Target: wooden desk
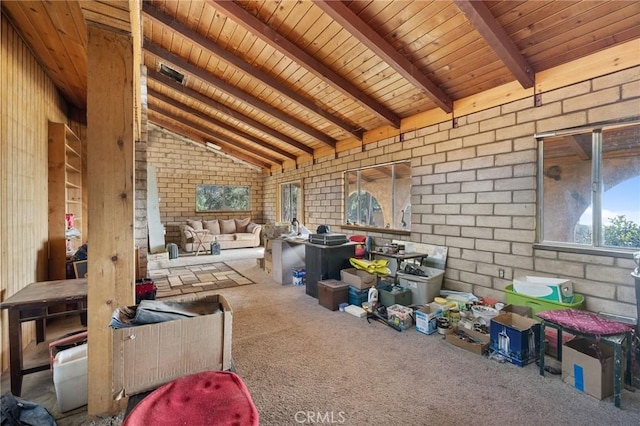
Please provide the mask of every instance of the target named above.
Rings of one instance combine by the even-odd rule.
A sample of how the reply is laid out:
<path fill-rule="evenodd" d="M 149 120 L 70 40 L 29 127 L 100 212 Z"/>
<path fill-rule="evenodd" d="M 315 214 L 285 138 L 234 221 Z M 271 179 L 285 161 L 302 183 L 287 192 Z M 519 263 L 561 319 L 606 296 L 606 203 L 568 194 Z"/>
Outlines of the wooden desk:
<path fill-rule="evenodd" d="M 10 354 L 10 369 L 11 391 L 15 396 L 21 396 L 22 376 L 49 369 L 49 363 L 23 370 L 22 337 L 22 330 L 21 323 L 31 321 L 37 321 L 36 334 L 36 344 L 45 340 L 45 321 L 50 318 L 65 316 L 71 313 L 79 313 L 86 312 L 87 300 L 87 279 L 72 279 L 31 283 L 0 304 L 0 309 L 8 309 L 9 344 Z M 63 307 L 62 312 L 60 309 L 52 310 L 53 307 Z"/>

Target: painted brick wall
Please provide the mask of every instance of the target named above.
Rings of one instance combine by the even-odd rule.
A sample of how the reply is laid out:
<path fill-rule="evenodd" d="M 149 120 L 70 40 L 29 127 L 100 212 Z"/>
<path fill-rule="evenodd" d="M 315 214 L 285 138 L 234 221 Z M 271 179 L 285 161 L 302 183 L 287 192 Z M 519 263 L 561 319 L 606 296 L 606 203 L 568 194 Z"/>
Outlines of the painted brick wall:
<path fill-rule="evenodd" d="M 148 131 L 148 142 L 147 161 L 156 168 L 158 182 L 159 204 L 161 220 L 166 229 L 165 242 L 180 244 L 179 225 L 185 223 L 187 219 L 216 219 L 243 218 L 250 216 L 252 220 L 258 223 L 264 223 L 264 176 L 262 172 L 208 150 L 197 144 L 156 126 L 150 125 Z M 195 193 L 197 184 L 238 185 L 249 185 L 251 189 L 251 212 L 195 212 Z"/>
<path fill-rule="evenodd" d="M 339 233 L 342 220 L 343 174 L 345 170 L 399 160 L 411 160 L 413 177 L 412 200 L 412 231 L 410 239 L 417 242 L 449 246 L 445 283 L 447 288 L 505 300 L 504 288 L 516 277 L 526 275 L 562 276 L 573 280 L 575 292 L 585 295 L 587 309 L 636 316 L 634 283 L 630 274 L 635 266 L 630 256 L 623 258 L 604 255 L 588 255 L 536 249 L 536 203 L 537 145 L 533 134 L 640 115 L 640 66 L 556 90 L 541 94 L 542 105 L 535 108 L 533 99 L 524 99 L 458 118 L 456 127 L 449 121 L 403 134 L 402 142 L 398 137 L 377 142 L 333 156 L 317 159 L 312 163 L 298 165 L 297 169 L 272 174 L 265 181 L 265 219 L 275 220 L 275 199 L 278 183 L 302 179 L 305 199 L 305 223 L 311 230 L 320 224 L 328 224 Z M 382 232 L 370 234 L 379 246 L 398 236 Z M 505 270 L 505 279 L 499 278 L 499 269 Z"/>

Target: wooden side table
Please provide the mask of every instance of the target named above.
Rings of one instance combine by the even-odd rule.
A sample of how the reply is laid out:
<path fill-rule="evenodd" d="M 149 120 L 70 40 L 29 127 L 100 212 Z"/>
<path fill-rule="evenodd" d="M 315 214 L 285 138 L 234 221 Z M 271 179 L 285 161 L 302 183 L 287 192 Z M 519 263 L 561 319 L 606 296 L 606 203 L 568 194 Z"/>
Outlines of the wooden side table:
<path fill-rule="evenodd" d="M 30 368 L 24 369 L 22 347 L 22 329 L 21 325 L 23 322 L 36 321 L 37 326 L 37 343 L 44 341 L 45 337 L 44 323 L 50 318 L 61 317 L 69 314 L 87 312 L 87 279 L 74 279 L 68 280 L 48 281 L 31 283 L 11 296 L 0 304 L 0 309 L 7 309 L 8 313 L 11 391 L 15 396 L 20 396 L 22 385 L 22 376 L 49 369 L 50 362 Z M 64 310 L 51 309 L 59 306 Z"/>
<path fill-rule="evenodd" d="M 203 249 L 206 255 L 207 249 L 204 241 L 209 232 L 209 230 L 198 230 L 196 231 L 191 231 L 194 237 L 194 241 L 193 243 L 195 246 L 195 256 L 199 255 L 201 249 Z"/>

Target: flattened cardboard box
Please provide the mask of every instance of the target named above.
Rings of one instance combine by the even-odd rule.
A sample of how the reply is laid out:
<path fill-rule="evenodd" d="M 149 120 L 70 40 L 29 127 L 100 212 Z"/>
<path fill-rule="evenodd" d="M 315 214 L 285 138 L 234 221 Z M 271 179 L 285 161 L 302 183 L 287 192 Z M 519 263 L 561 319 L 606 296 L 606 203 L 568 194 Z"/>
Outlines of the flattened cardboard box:
<path fill-rule="evenodd" d="M 116 399 L 154 389 L 181 376 L 207 370 L 229 370 L 232 366 L 231 350 L 232 332 L 232 310 L 225 298 L 221 295 L 214 295 L 196 300 L 220 302 L 222 312 L 160 323 L 112 330 L 113 348 L 113 373 L 112 388 Z"/>

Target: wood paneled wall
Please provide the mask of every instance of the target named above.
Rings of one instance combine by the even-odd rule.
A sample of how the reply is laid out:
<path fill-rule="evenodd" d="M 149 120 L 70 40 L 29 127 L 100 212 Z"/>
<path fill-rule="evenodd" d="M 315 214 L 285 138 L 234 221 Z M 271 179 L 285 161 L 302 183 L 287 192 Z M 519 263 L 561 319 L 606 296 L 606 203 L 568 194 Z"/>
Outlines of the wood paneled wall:
<path fill-rule="evenodd" d="M 1 299 L 4 300 L 31 282 L 47 279 L 48 192 L 47 135 L 48 121 L 68 122 L 66 103 L 33 55 L 29 48 L 5 16 L 2 14 L 0 42 L 1 46 L 0 74 L 1 112 L 0 139 L 0 282 Z M 0 321 L 2 344 L 0 363 L 3 371 L 8 365 L 7 314 L 3 310 Z M 25 331 L 23 343 L 28 344 L 33 338 L 33 327 L 29 326 Z"/>

